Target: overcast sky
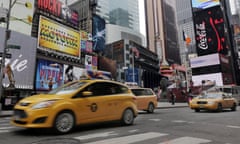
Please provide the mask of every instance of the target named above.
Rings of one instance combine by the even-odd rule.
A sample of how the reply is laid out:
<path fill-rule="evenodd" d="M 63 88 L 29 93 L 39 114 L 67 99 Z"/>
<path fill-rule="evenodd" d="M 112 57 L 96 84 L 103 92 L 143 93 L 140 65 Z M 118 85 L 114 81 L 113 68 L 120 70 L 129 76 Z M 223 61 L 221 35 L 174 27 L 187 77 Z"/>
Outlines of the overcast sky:
<path fill-rule="evenodd" d="M 139 11 L 140 25 L 140 31 L 145 37 L 146 35 L 145 21 L 144 6 L 144 0 L 139 0 Z"/>

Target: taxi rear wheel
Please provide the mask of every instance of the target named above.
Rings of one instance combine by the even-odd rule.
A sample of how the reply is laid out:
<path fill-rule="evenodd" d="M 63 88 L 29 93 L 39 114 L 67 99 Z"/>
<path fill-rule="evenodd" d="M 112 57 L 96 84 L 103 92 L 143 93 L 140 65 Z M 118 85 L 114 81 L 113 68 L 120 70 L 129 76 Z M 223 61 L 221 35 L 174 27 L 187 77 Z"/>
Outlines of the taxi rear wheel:
<path fill-rule="evenodd" d="M 236 103 L 233 103 L 233 106 L 231 108 L 232 111 L 236 111 L 236 107 L 237 107 Z"/>
<path fill-rule="evenodd" d="M 75 124 L 75 121 L 74 116 L 71 112 L 67 111 L 65 111 L 60 113 L 56 116 L 54 124 L 54 129 L 56 133 L 58 133 L 62 134 L 70 132 L 73 128 Z"/>
<path fill-rule="evenodd" d="M 129 108 L 125 110 L 122 116 L 121 123 L 124 125 L 132 125 L 134 121 L 134 115 L 133 110 L 132 110 Z"/>
<path fill-rule="evenodd" d="M 220 112 L 222 111 L 222 104 L 220 102 L 217 107 L 217 111 Z"/>
<path fill-rule="evenodd" d="M 149 113 L 153 113 L 155 108 L 153 103 L 149 103 L 147 112 Z"/>

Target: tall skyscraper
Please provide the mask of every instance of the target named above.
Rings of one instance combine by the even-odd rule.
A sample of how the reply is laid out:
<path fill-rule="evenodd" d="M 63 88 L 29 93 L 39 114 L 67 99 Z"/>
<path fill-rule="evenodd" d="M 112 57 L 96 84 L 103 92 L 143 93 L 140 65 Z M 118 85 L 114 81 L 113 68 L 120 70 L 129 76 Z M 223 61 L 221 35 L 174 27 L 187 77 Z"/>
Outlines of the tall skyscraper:
<path fill-rule="evenodd" d="M 138 44 L 145 45 L 144 38 L 144 36 L 140 33 L 139 16 L 139 11 L 138 0 L 130 0 L 132 1 L 126 0 L 120 0 L 122 1 L 116 0 L 98 0 L 97 5 L 95 12 L 95 14 L 105 19 L 106 23 L 106 43 L 110 43 L 123 39 L 129 39 L 134 41 L 138 43 Z"/>
<path fill-rule="evenodd" d="M 174 63 L 180 63 L 179 51 L 178 44 L 177 32 L 176 21 L 176 17 L 175 0 L 145 0 L 146 15 L 147 43 L 149 49 L 154 52 L 158 54 L 162 65 L 166 65 Z"/>

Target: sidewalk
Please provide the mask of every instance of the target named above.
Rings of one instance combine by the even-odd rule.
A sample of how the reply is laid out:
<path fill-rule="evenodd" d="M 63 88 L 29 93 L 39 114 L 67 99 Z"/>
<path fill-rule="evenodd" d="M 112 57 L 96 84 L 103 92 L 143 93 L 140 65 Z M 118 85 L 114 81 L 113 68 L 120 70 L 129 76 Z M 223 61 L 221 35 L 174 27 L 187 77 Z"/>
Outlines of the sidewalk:
<path fill-rule="evenodd" d="M 188 107 L 188 104 L 186 103 L 178 103 L 178 102 L 173 105 L 171 103 L 167 102 L 158 102 L 158 106 L 157 109 L 171 108 L 175 108 Z M 0 102 L 0 117 L 10 117 L 13 113 L 13 111 L 11 110 L 2 110 L 1 107 L 2 109 L 1 104 Z"/>

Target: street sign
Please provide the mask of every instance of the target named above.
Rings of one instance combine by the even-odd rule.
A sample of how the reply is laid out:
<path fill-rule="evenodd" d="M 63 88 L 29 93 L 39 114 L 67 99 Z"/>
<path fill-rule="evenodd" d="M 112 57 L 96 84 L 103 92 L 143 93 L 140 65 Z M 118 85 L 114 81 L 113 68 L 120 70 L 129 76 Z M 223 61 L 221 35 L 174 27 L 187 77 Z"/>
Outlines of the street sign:
<path fill-rule="evenodd" d="M 11 54 L 7 53 L 6 53 L 5 57 L 7 58 L 11 58 L 13 56 Z M 1 53 L 0 51 L 0 57 L 4 56 L 3 55 L 2 51 Z"/>
<path fill-rule="evenodd" d="M 7 45 L 7 48 L 16 49 L 20 49 L 22 47 L 20 45 L 16 45 L 11 44 Z"/>

